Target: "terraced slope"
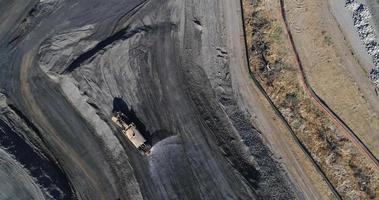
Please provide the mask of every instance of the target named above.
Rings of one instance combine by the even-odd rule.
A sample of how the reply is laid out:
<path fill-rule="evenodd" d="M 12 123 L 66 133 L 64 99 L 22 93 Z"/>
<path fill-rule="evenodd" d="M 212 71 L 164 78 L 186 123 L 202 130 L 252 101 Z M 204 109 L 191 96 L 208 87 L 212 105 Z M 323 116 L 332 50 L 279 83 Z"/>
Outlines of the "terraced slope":
<path fill-rule="evenodd" d="M 209 0 L 201 2 L 189 0 L 151 1 L 126 0 L 96 1 L 92 0 L 70 1 L 49 0 L 24 2 L 17 1 L 2 3 L 8 7 L 1 7 L 0 19 L 7 22 L 1 25 L 0 68 L 0 88 L 7 98 L 5 107 L 13 107 L 33 131 L 24 133 L 32 142 L 28 145 L 47 154 L 52 162 L 64 176 L 61 180 L 64 195 L 60 199 L 201 199 L 302 199 L 296 188 L 264 142 L 255 125 L 251 123 L 251 115 L 240 102 L 238 96 L 243 90 L 232 82 L 240 78 L 230 71 L 239 67 L 230 65 L 231 58 L 239 60 L 229 39 L 242 34 L 238 29 L 230 29 L 231 22 L 243 23 L 235 20 L 239 11 L 230 9 L 229 5 L 239 8 L 239 2 Z M 110 118 L 115 107 L 127 112 L 153 147 L 150 155 L 144 156 L 134 148 L 130 142 L 123 137 Z M 52 194 L 43 184 L 33 191 L 33 183 L 27 191 L 40 196 L 46 188 L 45 200 Z M 23 197 L 15 194 L 14 199 Z M 7 18 L 13 14 L 15 18 Z"/>

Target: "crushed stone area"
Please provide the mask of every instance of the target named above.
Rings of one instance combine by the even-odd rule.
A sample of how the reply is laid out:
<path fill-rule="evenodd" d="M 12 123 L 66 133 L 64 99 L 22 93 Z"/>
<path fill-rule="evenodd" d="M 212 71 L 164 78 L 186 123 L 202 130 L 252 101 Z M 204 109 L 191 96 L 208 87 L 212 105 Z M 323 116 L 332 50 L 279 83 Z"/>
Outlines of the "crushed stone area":
<path fill-rule="evenodd" d="M 379 47 L 377 35 L 373 26 L 370 21 L 372 17 L 370 11 L 366 5 L 356 0 L 347 0 L 346 3 L 345 8 L 351 12 L 353 19 L 354 25 L 358 33 L 361 40 L 364 44 L 366 48 L 367 52 L 372 58 L 374 65 L 370 72 L 370 76 L 377 89 L 379 89 Z"/>

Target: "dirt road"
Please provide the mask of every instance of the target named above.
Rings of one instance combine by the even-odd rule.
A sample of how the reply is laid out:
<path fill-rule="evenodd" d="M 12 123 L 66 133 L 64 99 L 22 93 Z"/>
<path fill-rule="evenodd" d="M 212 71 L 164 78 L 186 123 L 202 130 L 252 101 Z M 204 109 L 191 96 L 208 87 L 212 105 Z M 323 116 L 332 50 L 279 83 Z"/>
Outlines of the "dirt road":
<path fill-rule="evenodd" d="M 250 78 L 247 64 L 247 60 L 245 51 L 240 2 L 238 1 L 226 1 L 228 9 L 226 18 L 230 26 L 227 29 L 229 37 L 229 48 L 233 49 L 233 53 L 230 57 L 231 67 L 231 72 L 233 85 L 236 89 L 236 94 L 239 98 L 241 104 L 247 109 L 249 113 L 253 113 L 253 120 L 259 127 L 262 132 L 263 137 L 265 137 L 275 151 L 282 157 L 281 161 L 285 163 L 290 177 L 300 191 L 298 198 L 315 199 L 322 199 L 321 192 L 317 190 L 309 177 L 309 174 L 303 163 L 296 155 L 294 146 L 297 146 L 291 140 L 288 132 L 278 127 L 278 123 L 275 119 L 275 115 L 264 102 L 262 95 L 257 87 Z"/>
<path fill-rule="evenodd" d="M 301 1 L 286 1 L 286 9 L 290 27 L 296 44 L 299 51 L 300 58 L 303 63 L 305 72 L 309 82 L 315 91 L 326 103 L 358 136 L 368 147 L 373 154 L 377 157 L 379 153 L 378 133 L 379 129 L 379 118 L 377 114 L 378 108 L 378 99 L 372 89 L 370 89 L 370 81 L 362 65 L 358 60 L 357 55 L 352 49 L 354 43 L 350 44 L 343 28 L 347 24 L 340 24 L 334 16 L 343 17 L 343 13 L 339 12 L 330 7 L 340 6 L 340 10 L 345 9 L 343 1 L 321 1 L 303 0 Z M 355 30 L 351 26 L 346 33 L 350 34 Z"/>
<path fill-rule="evenodd" d="M 320 99 L 310 86 L 306 77 L 302 63 L 300 59 L 299 54 L 295 45 L 292 34 L 291 30 L 290 30 L 286 15 L 284 0 L 280 0 L 281 7 L 281 11 L 284 22 L 286 25 L 286 30 L 290 40 L 293 51 L 295 55 L 298 66 L 300 68 L 301 76 L 302 83 L 305 89 L 308 94 L 314 101 L 319 107 L 324 112 L 333 120 L 335 124 L 343 130 L 346 136 L 378 169 L 379 163 L 377 159 L 366 146 L 348 126 Z"/>

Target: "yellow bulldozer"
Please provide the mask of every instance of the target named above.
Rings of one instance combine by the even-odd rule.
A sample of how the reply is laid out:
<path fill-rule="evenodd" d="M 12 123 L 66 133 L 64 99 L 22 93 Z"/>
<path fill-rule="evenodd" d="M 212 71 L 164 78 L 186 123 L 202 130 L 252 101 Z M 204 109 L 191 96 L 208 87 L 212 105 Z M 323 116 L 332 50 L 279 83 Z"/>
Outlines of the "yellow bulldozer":
<path fill-rule="evenodd" d="M 127 123 L 125 114 L 124 114 L 120 112 L 115 112 L 112 118 L 112 121 L 119 126 L 122 130 L 123 135 L 139 150 L 143 152 L 146 155 L 150 153 L 151 146 L 150 145 L 146 143 L 146 139 L 143 136 L 138 130 L 136 126 L 133 122 Z"/>

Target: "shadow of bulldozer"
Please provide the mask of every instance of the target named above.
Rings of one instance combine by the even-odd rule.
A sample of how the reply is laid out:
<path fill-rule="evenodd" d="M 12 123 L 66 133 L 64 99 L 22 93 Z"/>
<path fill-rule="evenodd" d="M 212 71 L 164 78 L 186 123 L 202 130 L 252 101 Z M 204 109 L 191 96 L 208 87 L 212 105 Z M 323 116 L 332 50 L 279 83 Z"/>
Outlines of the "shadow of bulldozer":
<path fill-rule="evenodd" d="M 123 119 L 126 123 L 134 123 L 139 131 L 143 136 L 146 140 L 148 144 L 153 145 L 166 138 L 171 136 L 176 135 L 176 134 L 170 131 L 164 129 L 160 129 L 152 133 L 146 129 L 146 127 L 142 121 L 138 118 L 134 110 L 128 106 L 128 104 L 120 97 L 115 97 L 113 100 L 113 111 L 112 109 L 113 114 L 120 112 L 122 113 L 127 117 Z"/>
<path fill-rule="evenodd" d="M 126 117 L 122 119 L 127 123 L 134 123 L 137 128 L 139 131 L 143 136 L 146 139 L 147 143 L 151 144 L 151 133 L 147 130 L 145 125 L 144 124 L 137 116 L 134 110 L 128 106 L 126 102 L 120 97 L 115 97 L 113 100 L 113 108 L 112 113 L 114 114 L 118 112 L 119 112 L 123 113 Z"/>

